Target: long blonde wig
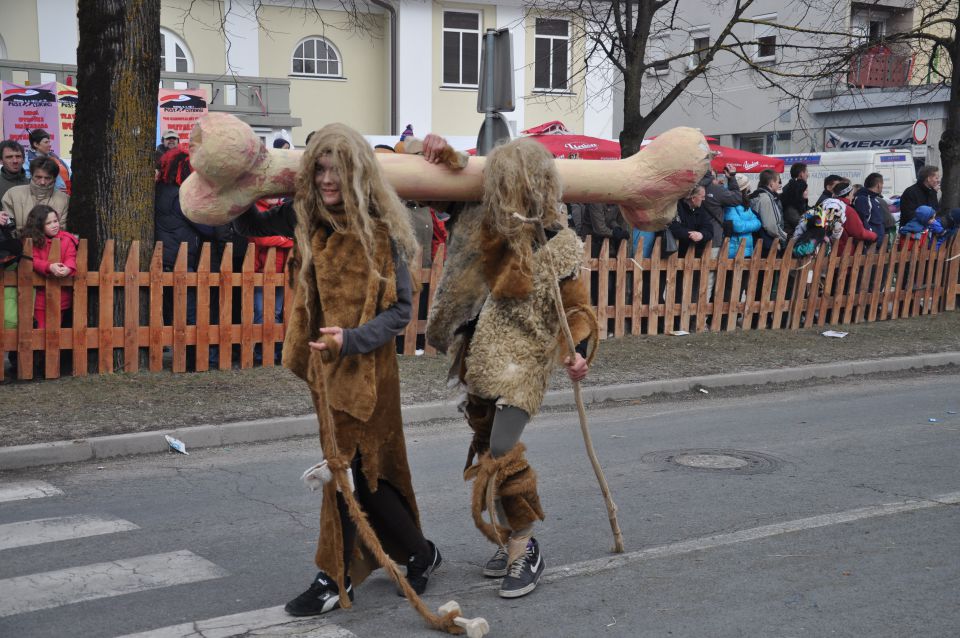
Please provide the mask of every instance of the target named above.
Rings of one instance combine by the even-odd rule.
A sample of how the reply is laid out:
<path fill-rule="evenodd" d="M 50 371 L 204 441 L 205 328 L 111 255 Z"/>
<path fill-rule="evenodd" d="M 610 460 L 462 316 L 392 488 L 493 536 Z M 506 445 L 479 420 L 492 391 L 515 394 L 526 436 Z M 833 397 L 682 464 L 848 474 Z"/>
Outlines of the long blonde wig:
<path fill-rule="evenodd" d="M 311 238 L 320 225 L 324 225 L 336 232 L 356 234 L 364 249 L 364 255 L 373 268 L 375 219 L 381 221 L 386 227 L 403 260 L 407 262 L 411 273 L 415 272 L 413 263 L 417 250 L 417 243 L 408 212 L 394 191 L 386 181 L 369 143 L 355 130 L 341 123 L 326 125 L 314 133 L 302 159 L 301 168 L 297 178 L 294 207 L 297 220 L 295 235 L 301 262 L 298 283 L 309 286 L 310 270 L 313 262 Z M 315 182 L 316 167 L 321 157 L 328 157 L 338 171 L 341 182 L 342 209 L 332 210 L 325 206 Z"/>
<path fill-rule="evenodd" d="M 490 154 L 484 167 L 482 203 L 487 216 L 487 221 L 497 233 L 501 234 L 519 254 L 529 251 L 533 229 L 531 225 L 516 217 L 514 213 L 525 219 L 540 221 L 546 229 L 556 226 L 560 220 L 559 210 L 562 192 L 562 184 L 552 156 L 543 145 L 532 139 L 521 138 L 495 148 Z"/>

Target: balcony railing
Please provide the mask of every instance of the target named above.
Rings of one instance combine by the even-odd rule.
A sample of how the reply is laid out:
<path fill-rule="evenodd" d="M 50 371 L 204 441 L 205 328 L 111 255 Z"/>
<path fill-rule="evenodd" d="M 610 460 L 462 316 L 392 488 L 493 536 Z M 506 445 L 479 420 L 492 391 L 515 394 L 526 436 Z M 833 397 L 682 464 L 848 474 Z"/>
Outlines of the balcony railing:
<path fill-rule="evenodd" d="M 909 55 L 903 55 L 887 52 L 880 52 L 876 53 L 865 53 L 854 58 L 851 63 L 848 75 L 848 84 L 861 88 L 875 88 L 900 87 L 908 85 L 912 73 L 914 62 L 914 57 Z"/>
<path fill-rule="evenodd" d="M 170 89 L 175 88 L 204 89 L 209 97 L 208 108 L 212 111 L 225 111 L 236 115 L 252 126 L 273 129 L 289 129 L 301 125 L 301 119 L 291 115 L 290 102 L 290 83 L 287 78 L 245 77 L 191 73 L 160 72 L 161 86 Z M 52 81 L 75 84 L 77 69 L 75 65 L 58 64 L 0 59 L 0 80 L 21 84 L 25 83 L 36 84 Z"/>

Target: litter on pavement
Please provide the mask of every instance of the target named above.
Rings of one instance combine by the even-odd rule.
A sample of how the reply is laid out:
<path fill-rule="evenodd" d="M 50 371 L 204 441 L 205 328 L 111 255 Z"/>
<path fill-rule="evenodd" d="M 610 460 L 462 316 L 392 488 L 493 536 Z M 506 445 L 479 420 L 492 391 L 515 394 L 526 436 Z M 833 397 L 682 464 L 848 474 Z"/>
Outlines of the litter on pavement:
<path fill-rule="evenodd" d="M 178 452 L 185 455 L 189 455 L 190 454 L 186 451 L 185 444 L 181 441 L 169 435 L 164 435 L 165 438 L 169 445 L 169 447 Z"/>
<path fill-rule="evenodd" d="M 842 338 L 846 337 L 850 333 L 839 331 L 829 330 L 822 333 L 823 336 L 829 337 Z"/>

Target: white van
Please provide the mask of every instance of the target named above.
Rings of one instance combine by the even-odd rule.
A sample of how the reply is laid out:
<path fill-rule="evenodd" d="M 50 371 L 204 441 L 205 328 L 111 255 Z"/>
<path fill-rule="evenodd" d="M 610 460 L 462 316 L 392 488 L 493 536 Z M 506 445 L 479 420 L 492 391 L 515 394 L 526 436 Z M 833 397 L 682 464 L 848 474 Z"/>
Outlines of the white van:
<path fill-rule="evenodd" d="M 916 170 L 911 150 L 880 150 L 842 151 L 799 154 L 780 154 L 771 156 L 784 159 L 784 172 L 782 176 L 782 184 L 786 184 L 790 178 L 790 166 L 795 163 L 806 163 L 808 170 L 808 197 L 811 202 L 815 201 L 822 191 L 824 178 L 832 174 L 847 178 L 854 184 L 862 184 L 868 174 L 876 172 L 881 174 L 884 180 L 882 193 L 886 199 L 891 200 L 900 196 L 906 188 L 916 183 Z"/>

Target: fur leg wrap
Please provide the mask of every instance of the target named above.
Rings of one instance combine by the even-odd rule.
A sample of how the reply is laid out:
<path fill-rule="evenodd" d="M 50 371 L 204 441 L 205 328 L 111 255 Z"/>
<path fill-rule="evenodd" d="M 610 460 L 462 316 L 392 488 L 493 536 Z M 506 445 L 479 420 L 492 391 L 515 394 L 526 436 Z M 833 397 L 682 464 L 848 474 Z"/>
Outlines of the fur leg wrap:
<path fill-rule="evenodd" d="M 492 430 L 494 418 L 496 414 L 496 400 L 487 399 L 471 394 L 467 394 L 466 401 L 462 404 L 461 408 L 473 433 L 473 437 L 469 447 L 467 459 L 464 469 L 465 473 L 471 466 L 476 457 L 483 454 L 489 450 L 490 435 Z"/>
<path fill-rule="evenodd" d="M 545 518 L 537 490 L 536 474 L 527 461 L 524 454 L 526 448 L 521 442 L 503 456 L 494 460 L 487 451 L 479 457 L 478 462 L 465 471 L 465 479 L 474 481 L 472 496 L 472 514 L 476 526 L 490 541 L 503 546 L 513 530 L 523 530 L 531 526 L 534 522 Z M 488 491 L 491 487 L 500 500 L 507 518 L 505 527 L 497 523 L 496 511 L 490 512 L 491 522 L 484 520 L 483 511 L 488 509 Z"/>

